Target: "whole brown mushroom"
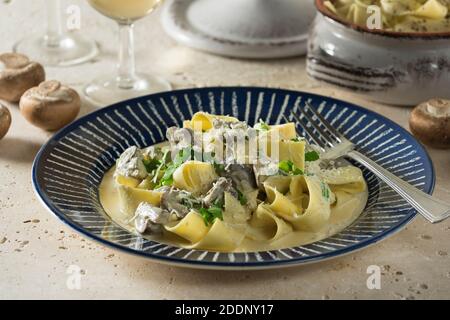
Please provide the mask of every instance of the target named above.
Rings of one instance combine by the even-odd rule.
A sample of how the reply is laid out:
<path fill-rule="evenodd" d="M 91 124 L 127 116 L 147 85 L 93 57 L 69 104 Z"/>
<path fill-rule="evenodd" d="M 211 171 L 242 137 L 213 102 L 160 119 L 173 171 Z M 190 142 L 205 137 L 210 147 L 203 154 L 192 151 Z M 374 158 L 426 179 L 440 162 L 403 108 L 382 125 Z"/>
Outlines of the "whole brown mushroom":
<path fill-rule="evenodd" d="M 0 140 L 6 135 L 10 127 L 11 123 L 11 115 L 9 109 L 5 106 L 0 104 Z"/>
<path fill-rule="evenodd" d="M 31 61 L 24 55 L 16 53 L 4 53 L 0 55 L 0 99 L 1 99 L 11 102 L 18 102 L 25 91 L 37 85 L 45 80 L 45 72 L 43 67 L 39 63 Z"/>
<path fill-rule="evenodd" d="M 80 111 L 81 101 L 77 92 L 71 88 L 63 85 L 57 81 L 54 80 L 41 83 L 38 87 L 32 88 L 25 92 L 20 101 L 20 112 L 29 122 L 36 126 L 45 130 L 51 131 L 58 130 L 74 120 Z"/>
<path fill-rule="evenodd" d="M 421 104 L 414 109 L 411 114 L 409 123 L 411 131 L 420 141 L 429 146 L 436 148 L 445 149 L 450 148 L 450 100 L 440 99 L 434 99 Z"/>

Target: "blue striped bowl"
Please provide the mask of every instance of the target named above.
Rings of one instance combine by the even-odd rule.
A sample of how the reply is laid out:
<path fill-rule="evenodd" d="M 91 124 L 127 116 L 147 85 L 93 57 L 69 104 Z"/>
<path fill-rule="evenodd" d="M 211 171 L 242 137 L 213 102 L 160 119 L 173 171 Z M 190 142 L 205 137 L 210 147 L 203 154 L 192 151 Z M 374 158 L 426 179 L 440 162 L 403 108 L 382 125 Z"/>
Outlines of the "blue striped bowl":
<path fill-rule="evenodd" d="M 32 175 L 35 191 L 46 207 L 61 220 L 82 234 L 111 247 L 166 263 L 197 268 L 238 269 L 270 268 L 314 262 L 336 257 L 358 250 L 375 243 L 400 230 L 416 215 L 416 211 L 387 186 L 367 170 L 362 168 L 369 187 L 369 200 L 363 213 L 353 224 L 338 234 L 311 244 L 273 251 L 237 253 L 222 253 L 180 248 L 145 239 L 122 228 L 109 219 L 99 201 L 98 188 L 104 173 L 113 166 L 118 156 L 128 147 L 132 145 L 143 147 L 164 141 L 166 128 L 174 125 L 181 126 L 183 121 L 199 110 L 217 114 L 229 114 L 253 124 L 260 119 L 272 124 L 281 123 L 284 115 L 289 118 L 291 109 L 300 108 L 307 99 L 337 128 L 356 144 L 357 148 L 385 167 L 426 192 L 431 193 L 434 187 L 435 177 L 431 160 L 422 146 L 406 131 L 393 122 L 375 113 L 346 102 L 307 93 L 265 88 L 230 87 L 181 90 L 142 97 L 112 105 L 81 118 L 59 132 L 40 150 L 33 164 Z"/>

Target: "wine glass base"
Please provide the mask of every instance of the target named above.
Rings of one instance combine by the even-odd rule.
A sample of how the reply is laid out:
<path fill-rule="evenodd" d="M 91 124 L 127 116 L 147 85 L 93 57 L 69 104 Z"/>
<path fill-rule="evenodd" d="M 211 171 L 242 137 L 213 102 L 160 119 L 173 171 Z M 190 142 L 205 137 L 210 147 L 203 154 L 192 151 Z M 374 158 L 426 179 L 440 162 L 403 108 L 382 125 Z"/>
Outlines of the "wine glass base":
<path fill-rule="evenodd" d="M 138 75 L 132 86 L 129 88 L 123 88 L 119 87 L 117 79 L 113 76 L 99 78 L 95 80 L 90 84 L 84 88 L 84 95 L 90 102 L 100 107 L 104 107 L 122 101 L 150 94 L 171 90 L 172 88 L 169 82 L 162 78 L 156 76 L 144 75 Z"/>
<path fill-rule="evenodd" d="M 32 35 L 23 39 L 14 45 L 13 51 L 27 56 L 31 59 L 37 61 L 46 66 L 70 66 L 86 62 L 98 55 L 99 51 L 98 47 L 95 41 L 89 40 L 76 33 L 69 33 L 61 36 L 61 37 L 56 45 L 49 45 L 44 36 Z"/>

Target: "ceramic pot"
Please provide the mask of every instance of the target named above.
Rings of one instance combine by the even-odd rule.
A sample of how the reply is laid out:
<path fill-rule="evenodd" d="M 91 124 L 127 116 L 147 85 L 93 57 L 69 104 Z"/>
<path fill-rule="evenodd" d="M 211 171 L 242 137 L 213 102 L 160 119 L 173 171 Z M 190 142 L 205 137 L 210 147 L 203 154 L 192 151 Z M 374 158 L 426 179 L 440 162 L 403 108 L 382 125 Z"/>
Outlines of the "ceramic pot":
<path fill-rule="evenodd" d="M 308 45 L 307 72 L 312 78 L 331 85 L 363 95 L 369 99 L 384 103 L 398 105 L 415 105 L 431 98 L 450 98 L 450 33 L 401 33 L 378 30 L 370 30 L 339 19 L 329 12 L 323 4 L 324 0 L 316 0 L 316 5 L 319 11 L 311 31 Z"/>

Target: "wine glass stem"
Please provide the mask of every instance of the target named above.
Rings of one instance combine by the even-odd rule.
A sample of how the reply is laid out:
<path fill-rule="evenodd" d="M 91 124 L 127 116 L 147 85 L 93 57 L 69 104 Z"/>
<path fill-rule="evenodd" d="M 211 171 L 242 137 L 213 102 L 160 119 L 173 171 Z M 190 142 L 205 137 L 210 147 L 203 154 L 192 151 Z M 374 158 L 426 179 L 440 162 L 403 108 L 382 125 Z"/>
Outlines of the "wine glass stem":
<path fill-rule="evenodd" d="M 120 46 L 119 50 L 119 54 L 118 75 L 117 80 L 119 88 L 125 89 L 129 89 L 133 88 L 135 82 L 136 76 L 135 63 L 134 34 L 133 30 L 134 26 L 132 23 L 119 23 Z"/>
<path fill-rule="evenodd" d="M 63 33 L 62 29 L 61 12 L 61 4 L 60 0 L 46 0 L 47 4 L 47 32 L 45 36 L 45 40 L 48 46 L 52 47 L 56 47 L 60 45 L 61 38 Z"/>

